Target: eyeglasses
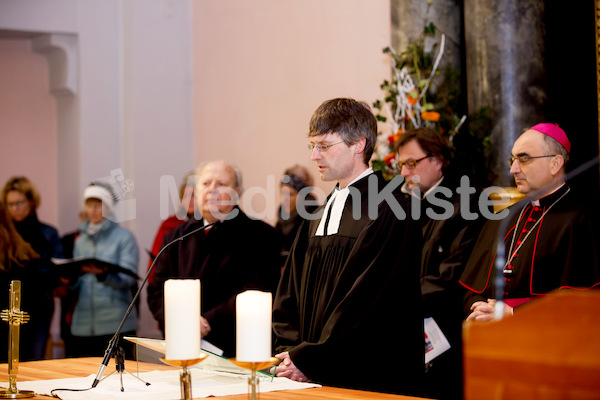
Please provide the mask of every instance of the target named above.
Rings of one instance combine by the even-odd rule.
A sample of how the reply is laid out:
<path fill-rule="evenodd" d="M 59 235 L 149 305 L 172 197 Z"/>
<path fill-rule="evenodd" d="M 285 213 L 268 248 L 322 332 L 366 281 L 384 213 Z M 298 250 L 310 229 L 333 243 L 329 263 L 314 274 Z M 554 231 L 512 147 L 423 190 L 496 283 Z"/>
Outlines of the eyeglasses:
<path fill-rule="evenodd" d="M 405 166 L 409 169 L 411 170 L 416 168 L 418 163 L 428 158 L 433 157 L 431 156 L 433 155 L 429 154 L 417 160 L 408 160 L 404 162 L 398 162 L 398 166 L 399 170 L 402 170 L 403 166 Z"/>
<path fill-rule="evenodd" d="M 315 144 L 311 143 L 307 145 L 307 147 L 311 152 L 315 150 L 313 149 L 316 149 L 321 153 L 325 152 L 331 147 L 338 144 L 343 143 L 344 143 L 344 141 L 340 141 L 342 142 L 339 142 L 331 144 Z"/>
<path fill-rule="evenodd" d="M 530 162 L 530 161 L 534 159 L 541 158 L 555 157 L 556 155 L 533 156 L 523 155 L 519 155 L 517 156 L 513 156 L 508 159 L 509 167 L 512 167 L 514 161 L 518 161 L 520 166 L 523 166 Z"/>
<path fill-rule="evenodd" d="M 23 206 L 27 203 L 27 200 L 18 200 L 20 201 L 11 202 L 7 202 L 6 204 L 7 208 L 19 208 Z"/>

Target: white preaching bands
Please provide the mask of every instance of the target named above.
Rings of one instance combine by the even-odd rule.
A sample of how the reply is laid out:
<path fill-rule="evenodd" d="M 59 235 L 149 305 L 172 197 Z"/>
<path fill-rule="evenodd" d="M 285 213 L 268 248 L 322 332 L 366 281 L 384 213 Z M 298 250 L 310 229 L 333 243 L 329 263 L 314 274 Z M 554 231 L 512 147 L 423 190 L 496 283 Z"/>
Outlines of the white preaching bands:
<path fill-rule="evenodd" d="M 336 186 L 326 205 L 315 235 L 316 236 L 326 236 L 333 235 L 338 233 L 344 207 L 350 192 L 349 186 L 355 182 L 373 173 L 373 168 L 368 168 L 355 179 L 346 187 L 344 189 L 340 189 Z"/>

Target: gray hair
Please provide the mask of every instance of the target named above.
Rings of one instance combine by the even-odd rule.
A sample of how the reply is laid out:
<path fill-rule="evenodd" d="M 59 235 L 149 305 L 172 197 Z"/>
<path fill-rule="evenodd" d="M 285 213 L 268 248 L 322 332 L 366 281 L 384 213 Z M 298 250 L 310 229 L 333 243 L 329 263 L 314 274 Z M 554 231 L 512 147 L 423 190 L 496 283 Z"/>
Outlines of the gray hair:
<path fill-rule="evenodd" d="M 564 160 L 564 165 L 566 165 L 569 161 L 569 154 L 565 148 L 556 140 L 550 136 L 545 134 L 543 136 L 545 142 L 548 146 L 551 152 L 558 155 L 562 156 Z"/>
<path fill-rule="evenodd" d="M 198 177 L 202 170 L 209 164 L 219 162 L 223 163 L 229 166 L 234 172 L 235 179 L 234 182 L 234 189 L 238 190 L 240 197 L 243 191 L 243 178 L 242 173 L 239 167 L 226 161 L 222 160 L 215 160 L 211 161 L 206 161 L 202 163 L 196 168 L 195 173 Z"/>

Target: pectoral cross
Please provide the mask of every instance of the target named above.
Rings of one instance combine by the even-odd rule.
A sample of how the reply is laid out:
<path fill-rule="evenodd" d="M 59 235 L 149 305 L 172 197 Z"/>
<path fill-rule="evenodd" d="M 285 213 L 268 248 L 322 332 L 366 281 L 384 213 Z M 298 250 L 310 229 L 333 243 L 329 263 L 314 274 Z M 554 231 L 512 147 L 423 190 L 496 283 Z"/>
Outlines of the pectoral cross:
<path fill-rule="evenodd" d="M 20 310 L 21 298 L 21 282 L 17 280 L 11 281 L 9 299 L 9 309 L 1 311 L 0 316 L 3 321 L 7 321 L 9 325 L 8 360 L 9 388 L 4 390 L 0 391 L 0 398 L 19 398 L 32 397 L 36 394 L 32 391 L 19 391 L 16 386 L 19 358 L 19 349 L 20 325 L 27 323 L 30 317 L 26 312 Z"/>

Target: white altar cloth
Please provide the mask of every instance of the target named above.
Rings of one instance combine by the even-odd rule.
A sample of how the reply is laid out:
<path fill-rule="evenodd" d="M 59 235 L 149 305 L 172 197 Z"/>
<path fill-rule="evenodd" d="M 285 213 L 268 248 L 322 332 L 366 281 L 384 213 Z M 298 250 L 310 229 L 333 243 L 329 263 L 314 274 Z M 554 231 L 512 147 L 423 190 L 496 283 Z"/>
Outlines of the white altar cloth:
<path fill-rule="evenodd" d="M 78 389 L 88 389 L 94 380 L 95 374 L 84 378 L 74 378 L 39 381 L 17 381 L 18 390 L 32 390 L 39 395 L 50 395 L 53 390 L 55 395 L 64 400 L 95 400 L 116 399 L 139 400 L 181 400 L 180 379 L 181 370 L 170 370 L 168 371 L 154 371 L 136 374 L 141 379 L 152 384 L 148 387 L 130 374 L 122 373 L 124 391 L 121 392 L 120 374 L 116 373 L 101 381 L 96 388 L 85 391 L 76 391 L 54 390 L 59 388 Z M 197 368 L 189 368 L 192 378 L 192 398 L 203 398 L 213 396 L 222 396 L 248 393 L 248 376 L 215 372 L 207 372 Z M 260 377 L 259 392 L 266 392 L 284 390 L 292 390 L 316 387 L 321 387 L 317 384 L 296 382 L 285 378 L 280 378 L 264 375 Z M 0 383 L 0 385 L 7 387 L 8 383 Z"/>

